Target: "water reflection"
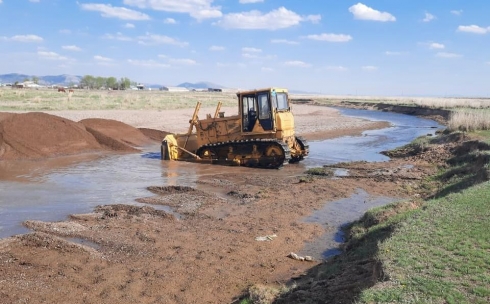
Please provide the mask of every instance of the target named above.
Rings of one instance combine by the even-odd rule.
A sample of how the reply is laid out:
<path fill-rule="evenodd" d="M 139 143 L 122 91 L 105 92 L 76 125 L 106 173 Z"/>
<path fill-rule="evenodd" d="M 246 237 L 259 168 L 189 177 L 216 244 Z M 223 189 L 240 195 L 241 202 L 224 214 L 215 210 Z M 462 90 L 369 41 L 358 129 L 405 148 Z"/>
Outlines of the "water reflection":
<path fill-rule="evenodd" d="M 372 197 L 365 190 L 359 189 L 351 197 L 332 202 L 326 203 L 323 208 L 315 212 L 303 220 L 308 223 L 317 223 L 324 226 L 326 233 L 312 242 L 306 244 L 301 254 L 313 256 L 316 259 L 324 259 L 340 253 L 339 245 L 344 242 L 344 233 L 342 228 L 349 223 L 357 219 L 361 216 L 368 210 L 375 207 L 382 206 L 398 200 L 394 198 L 384 197 Z"/>

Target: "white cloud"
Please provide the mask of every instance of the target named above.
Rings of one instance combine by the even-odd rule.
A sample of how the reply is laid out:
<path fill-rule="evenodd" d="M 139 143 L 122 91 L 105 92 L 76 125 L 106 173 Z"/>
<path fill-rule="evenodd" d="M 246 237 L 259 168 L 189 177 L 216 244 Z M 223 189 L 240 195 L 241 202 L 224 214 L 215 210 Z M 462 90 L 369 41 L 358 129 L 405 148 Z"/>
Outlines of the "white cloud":
<path fill-rule="evenodd" d="M 321 15 L 309 15 L 304 18 L 307 21 L 309 21 L 313 23 L 314 24 L 316 24 L 320 22 L 321 20 Z"/>
<path fill-rule="evenodd" d="M 444 49 L 445 47 L 445 45 L 444 44 L 436 43 L 430 43 L 429 46 L 430 49 Z"/>
<path fill-rule="evenodd" d="M 199 20 L 211 18 L 218 18 L 222 17 L 221 7 L 217 6 L 212 6 L 213 0 L 123 0 L 124 4 L 140 8 L 157 10 L 162 11 L 180 13 L 187 13 L 192 17 Z"/>
<path fill-rule="evenodd" d="M 109 62 L 113 61 L 113 59 L 106 57 L 101 56 L 99 55 L 95 55 L 93 58 L 98 61 L 105 62 Z"/>
<path fill-rule="evenodd" d="M 446 58 L 457 58 L 462 57 L 462 55 L 454 53 L 442 52 L 440 52 L 436 54 L 437 57 Z"/>
<path fill-rule="evenodd" d="M 139 43 L 145 45 L 150 45 L 165 44 L 174 45 L 182 47 L 186 46 L 189 44 L 187 42 L 183 42 L 173 38 L 164 35 L 160 35 L 147 33 L 146 34 L 145 36 L 139 36 L 138 39 L 140 40 Z"/>
<path fill-rule="evenodd" d="M 127 60 L 129 64 L 136 66 L 148 68 L 166 68 L 171 67 L 167 64 L 162 63 L 152 60 L 135 60 L 129 59 Z"/>
<path fill-rule="evenodd" d="M 126 36 L 119 32 L 115 34 L 117 35 L 107 34 L 101 37 L 105 39 L 106 39 L 122 41 L 132 41 L 133 39 L 133 38 Z"/>
<path fill-rule="evenodd" d="M 394 16 L 387 12 L 381 12 L 372 8 L 369 7 L 361 3 L 357 3 L 359 4 L 354 5 L 349 8 L 349 11 L 353 14 L 355 19 L 366 20 L 385 22 L 391 21 L 392 22 L 397 20 Z"/>
<path fill-rule="evenodd" d="M 461 32 L 465 32 L 477 34 L 485 34 L 490 32 L 490 27 L 485 28 L 475 25 L 471 25 L 467 26 L 459 26 L 457 30 L 457 31 Z"/>
<path fill-rule="evenodd" d="M 262 51 L 261 49 L 250 47 L 243 47 L 242 50 L 242 52 L 249 53 L 261 53 Z"/>
<path fill-rule="evenodd" d="M 298 42 L 285 39 L 273 39 L 272 38 L 271 43 L 282 44 L 296 45 L 299 44 Z"/>
<path fill-rule="evenodd" d="M 212 46 L 208 49 L 211 51 L 221 51 L 225 50 L 225 47 L 221 46 Z"/>
<path fill-rule="evenodd" d="M 433 15 L 427 12 L 425 14 L 425 18 L 421 21 L 426 22 L 431 22 L 433 20 L 437 18 Z"/>
<path fill-rule="evenodd" d="M 135 28 L 135 25 L 131 23 L 127 23 L 123 26 L 126 28 Z"/>
<path fill-rule="evenodd" d="M 277 57 L 274 55 L 269 55 L 261 56 L 257 53 L 242 53 L 242 57 L 250 59 L 256 59 L 269 60 L 275 58 Z"/>
<path fill-rule="evenodd" d="M 488 65 L 490 65 L 490 61 L 489 61 L 485 63 Z"/>
<path fill-rule="evenodd" d="M 68 58 L 60 55 L 58 53 L 47 51 L 38 51 L 37 54 L 38 54 L 40 58 L 44 59 L 53 60 L 58 60 L 63 61 L 68 60 Z"/>
<path fill-rule="evenodd" d="M 261 71 L 266 72 L 273 72 L 274 70 L 274 69 L 266 67 L 262 67 L 261 70 Z"/>
<path fill-rule="evenodd" d="M 6 40 L 18 42 L 27 42 L 25 43 L 34 42 L 43 42 L 44 39 L 42 37 L 35 35 L 16 35 L 9 38 L 10 37 L 3 37 L 4 40 Z"/>
<path fill-rule="evenodd" d="M 302 61 L 288 61 L 284 63 L 284 65 L 294 67 L 299 67 L 304 68 L 311 67 L 311 64 L 306 63 Z"/>
<path fill-rule="evenodd" d="M 175 59 L 171 58 L 173 59 L 169 59 L 169 63 L 177 65 L 195 65 L 198 63 L 194 60 L 190 59 Z"/>
<path fill-rule="evenodd" d="M 242 53 L 242 57 L 250 59 L 257 59 L 260 57 L 256 54 L 246 53 Z"/>
<path fill-rule="evenodd" d="M 81 48 L 75 45 L 65 45 L 67 46 L 62 46 L 62 49 L 70 51 L 81 51 Z"/>
<path fill-rule="evenodd" d="M 40 2 L 40 0 L 28 0 L 31 2 L 36 3 Z M 1 2 L 1 0 L 0 0 L 0 4 Z"/>
<path fill-rule="evenodd" d="M 305 37 L 312 40 L 322 41 L 333 42 L 347 42 L 353 39 L 350 35 L 341 34 L 323 33 L 324 34 L 316 35 L 309 35 Z"/>
<path fill-rule="evenodd" d="M 166 18 L 163 22 L 166 24 L 175 24 L 177 23 L 175 19 L 171 18 Z"/>
<path fill-rule="evenodd" d="M 140 12 L 122 7 L 114 7 L 109 4 L 102 4 L 89 3 L 85 4 L 80 5 L 83 10 L 94 11 L 100 12 L 102 17 L 109 18 L 118 18 L 124 20 L 149 20 L 150 18 L 148 15 Z"/>
<path fill-rule="evenodd" d="M 164 64 L 169 67 L 172 65 L 186 65 L 190 66 L 199 64 L 195 61 L 196 60 L 190 59 L 172 58 L 168 56 L 163 54 L 159 54 L 158 57 L 166 60 L 168 64 Z"/>
<path fill-rule="evenodd" d="M 239 3 L 243 4 L 256 3 L 264 2 L 264 0 L 239 0 Z"/>
<path fill-rule="evenodd" d="M 60 32 L 58 33 L 65 34 L 71 34 L 71 30 L 67 29 L 62 29 L 58 31 Z"/>
<path fill-rule="evenodd" d="M 225 28 L 244 29 L 256 29 L 275 30 L 287 28 L 297 25 L 305 21 L 310 21 L 315 18 L 312 16 L 303 17 L 294 12 L 289 10 L 284 7 L 282 7 L 264 14 L 260 11 L 254 10 L 248 12 L 225 14 L 222 20 L 215 23 Z"/>
<path fill-rule="evenodd" d="M 378 70 L 378 67 L 376 66 L 363 66 L 362 69 L 368 71 L 373 71 Z"/>
<path fill-rule="evenodd" d="M 451 10 L 451 14 L 459 16 L 460 15 L 463 13 L 463 10 Z"/>

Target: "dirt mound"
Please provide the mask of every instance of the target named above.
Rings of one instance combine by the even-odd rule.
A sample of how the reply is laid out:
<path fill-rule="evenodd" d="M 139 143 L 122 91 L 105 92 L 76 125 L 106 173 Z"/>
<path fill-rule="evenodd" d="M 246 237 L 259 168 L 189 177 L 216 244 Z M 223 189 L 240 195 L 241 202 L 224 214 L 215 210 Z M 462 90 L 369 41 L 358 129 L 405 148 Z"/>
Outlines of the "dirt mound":
<path fill-rule="evenodd" d="M 169 134 L 171 134 L 172 133 L 153 129 L 143 128 L 138 128 L 144 135 L 153 140 L 160 142 Z"/>
<path fill-rule="evenodd" d="M 0 121 L 1 121 L 7 118 L 12 116 L 13 115 L 15 114 L 11 113 L 0 112 Z"/>
<path fill-rule="evenodd" d="M 33 112 L 31 113 L 19 114 L 3 113 L 0 117 L 0 160 L 31 159 L 50 157 L 60 155 L 68 155 L 91 151 L 95 151 L 103 149 L 91 133 L 90 134 L 82 124 L 53 115 L 42 113 Z"/>
<path fill-rule="evenodd" d="M 20 114 L 10 113 L 0 113 L 0 160 L 38 159 L 58 156 L 100 151 L 109 149 L 114 151 L 135 152 L 141 151 L 136 148 L 158 141 L 165 136 L 166 132 L 155 130 L 146 129 L 142 131 L 119 121 L 103 119 L 85 119 L 77 123 L 71 120 L 57 116 L 38 112 Z"/>
<path fill-rule="evenodd" d="M 87 129 L 91 133 L 96 137 L 100 144 L 108 147 L 114 150 L 121 151 L 136 151 L 135 147 L 140 147 L 152 143 L 152 141 L 139 130 L 131 126 L 116 120 L 112 120 L 93 118 L 95 119 L 85 119 L 80 121 Z"/>

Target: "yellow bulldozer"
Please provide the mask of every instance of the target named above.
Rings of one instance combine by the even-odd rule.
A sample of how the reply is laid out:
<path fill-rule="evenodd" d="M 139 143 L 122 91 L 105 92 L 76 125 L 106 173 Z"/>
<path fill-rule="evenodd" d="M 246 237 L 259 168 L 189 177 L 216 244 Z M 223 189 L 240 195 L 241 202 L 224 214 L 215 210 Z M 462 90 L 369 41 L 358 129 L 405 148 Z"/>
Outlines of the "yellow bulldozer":
<path fill-rule="evenodd" d="M 224 164 L 266 168 L 279 168 L 285 164 L 299 162 L 307 156 L 309 147 L 304 139 L 295 135 L 293 113 L 292 115 L 287 89 L 275 88 L 257 90 L 247 91 L 237 93 L 239 110 L 237 115 L 225 117 L 224 112 L 220 112 L 222 102 L 219 102 L 213 117 L 208 113 L 206 119 L 198 119 L 198 113 L 202 103 L 198 102 L 191 120 L 189 129 L 186 134 L 169 134 L 163 139 L 161 149 L 161 160 L 180 160 L 206 162 L 217 164 Z"/>

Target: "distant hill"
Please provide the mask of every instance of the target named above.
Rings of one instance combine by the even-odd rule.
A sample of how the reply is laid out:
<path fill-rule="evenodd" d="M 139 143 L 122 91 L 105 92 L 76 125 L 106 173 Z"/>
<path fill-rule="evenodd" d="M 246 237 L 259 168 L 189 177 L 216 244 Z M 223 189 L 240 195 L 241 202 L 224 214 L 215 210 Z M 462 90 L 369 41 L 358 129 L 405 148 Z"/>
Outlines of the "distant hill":
<path fill-rule="evenodd" d="M 187 82 L 177 85 L 177 87 L 182 87 L 190 89 L 198 89 L 217 88 L 225 88 L 225 87 L 218 84 L 213 83 L 209 82 L 202 82 L 192 83 Z"/>
<path fill-rule="evenodd" d="M 82 77 L 80 76 L 70 75 L 62 74 L 64 75 L 42 76 L 30 75 L 14 73 L 9 73 L 11 74 L 6 74 L 0 75 L 0 83 L 9 83 L 22 82 L 27 79 L 30 80 L 34 77 L 36 77 L 40 80 L 37 82 L 41 85 L 61 85 L 78 84 Z"/>

